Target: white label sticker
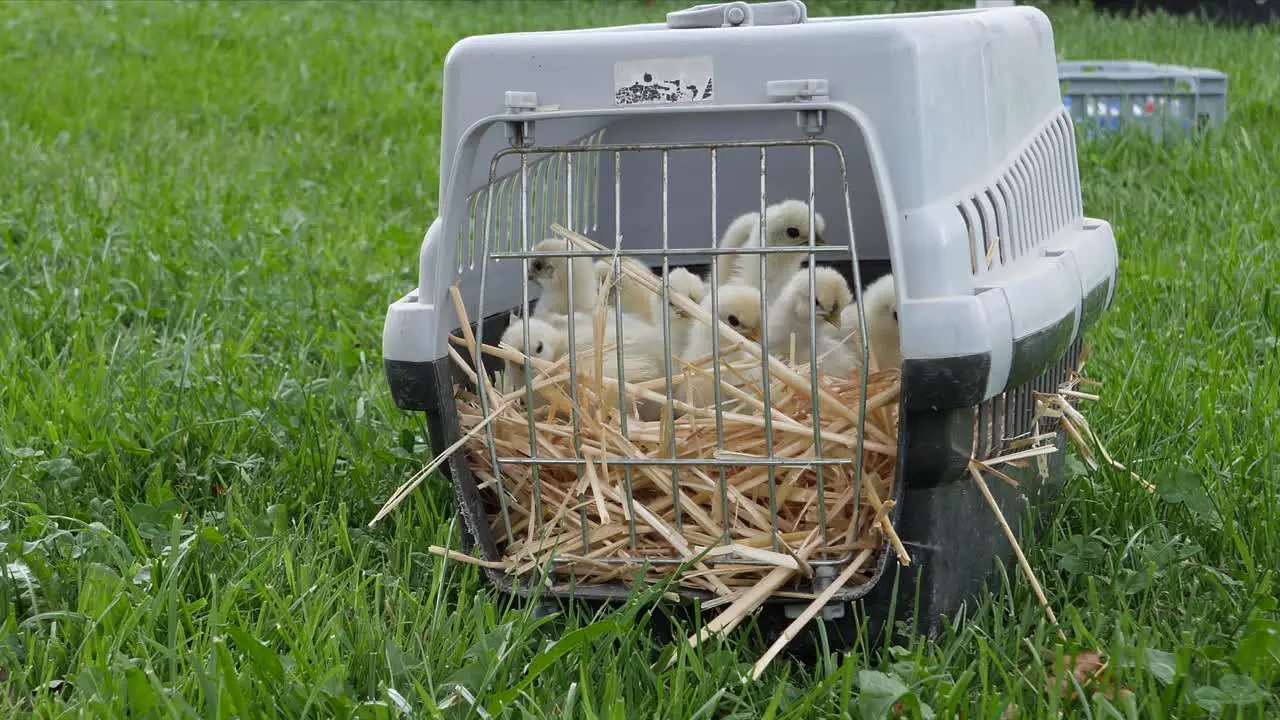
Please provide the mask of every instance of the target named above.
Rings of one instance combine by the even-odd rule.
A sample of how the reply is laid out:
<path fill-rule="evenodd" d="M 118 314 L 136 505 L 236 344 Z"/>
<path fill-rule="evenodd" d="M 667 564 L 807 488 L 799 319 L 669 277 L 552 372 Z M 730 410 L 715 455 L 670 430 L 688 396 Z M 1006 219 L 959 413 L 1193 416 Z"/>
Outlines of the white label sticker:
<path fill-rule="evenodd" d="M 614 69 L 615 105 L 658 104 L 705 101 L 713 98 L 713 61 L 711 56 L 644 59 L 616 62 Z"/>

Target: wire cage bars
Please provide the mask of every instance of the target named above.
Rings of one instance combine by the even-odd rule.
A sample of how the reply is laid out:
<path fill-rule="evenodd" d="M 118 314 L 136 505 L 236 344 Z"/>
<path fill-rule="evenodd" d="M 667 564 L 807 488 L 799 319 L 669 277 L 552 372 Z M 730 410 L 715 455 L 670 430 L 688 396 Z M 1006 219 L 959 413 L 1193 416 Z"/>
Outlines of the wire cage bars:
<path fill-rule="evenodd" d="M 536 311 L 529 280 L 530 263 L 549 258 L 587 258 L 609 262 L 615 277 L 621 277 L 626 260 L 639 260 L 666 279 L 674 267 L 697 267 L 708 259 L 708 309 L 712 318 L 720 318 L 719 291 L 726 282 L 715 259 L 731 255 L 757 264 L 762 278 L 768 276 L 768 258 L 789 255 L 808 268 L 809 298 L 815 295 L 815 265 L 839 266 L 852 281 L 850 288 L 860 309 L 862 288 L 845 157 L 839 144 L 819 138 L 757 142 L 604 144 L 600 133 L 577 145 L 517 146 L 498 151 L 490 163 L 488 185 L 471 197 L 460 264 L 479 262 L 480 303 L 475 334 L 489 338 L 485 323 L 502 323 L 502 314 L 515 310 L 514 321 L 523 323 L 524 348 L 530 344 L 530 319 Z M 844 452 L 830 452 L 818 392 L 811 393 L 809 432 L 812 454 L 781 452 L 779 434 L 795 439 L 795 423 L 780 433 L 776 423 L 768 351 L 757 358 L 762 390 L 758 405 L 764 448 L 763 457 L 725 456 L 725 393 L 722 387 L 722 336 L 711 331 L 714 444 L 706 453 L 682 446 L 675 432 L 667 434 L 663 457 L 639 457 L 629 452 L 584 452 L 581 411 L 575 402 L 571 408 L 573 457 L 550 457 L 540 451 L 534 414 L 534 366 L 527 360 L 522 364 L 528 455 L 501 452 L 493 427 L 485 427 L 485 444 L 490 465 L 496 536 L 508 547 L 522 530 L 538 535 L 546 521 L 540 472 L 547 467 L 572 467 L 577 475 L 580 552 L 555 561 L 566 564 L 587 555 L 600 564 L 678 564 L 687 560 L 673 550 L 664 556 L 640 553 L 639 536 L 654 531 L 636 520 L 637 474 L 651 479 L 656 469 L 668 476 L 675 530 L 697 544 L 727 546 L 738 540 L 730 521 L 734 511 L 727 474 L 747 467 L 764 471 L 772 550 L 781 552 L 781 535 L 791 529 L 779 513 L 779 476 L 811 470 L 816 480 L 816 525 L 824 538 L 810 565 L 838 567 L 850 561 L 853 550 L 838 551 L 829 533 L 828 513 L 838 501 L 830 496 L 827 479 L 834 470 L 852 479 L 851 502 L 838 510 L 856 519 L 860 509 L 864 440 L 861 432 Z M 754 153 L 759 174 L 756 208 L 762 217 L 772 201 L 768 183 L 771 153 L 802 154 L 808 187 L 785 195 L 808 197 L 808 236 L 801 245 L 720 249 L 715 231 L 727 215 L 721 208 L 721 159 L 727 154 Z M 627 525 L 625 542 L 609 545 L 593 541 L 586 488 L 589 465 L 621 470 Z M 706 211 L 711 233 L 692 238 L 675 216 L 684 214 L 692 200 L 680 196 L 681 213 L 672 213 L 672 157 L 701 156 L 707 167 Z M 610 194 L 612 246 L 534 252 L 533 245 L 547 234 L 552 221 L 589 233 L 600 228 L 601 193 Z M 623 213 L 628 185 L 659 184 L 659 231 L 656 238 L 623 238 Z M 826 155 L 839 177 L 826 173 L 821 180 L 839 184 L 843 207 L 829 208 L 848 241 L 820 245 L 815 224 L 819 156 Z M 663 281 L 659 306 L 664 354 L 663 421 L 674 427 L 679 396 L 675 380 L 680 371 L 673 359 L 671 288 Z M 518 308 L 491 307 L 487 301 L 490 263 L 520 263 L 520 302 Z M 502 469 L 525 466 L 532 477 L 531 507 L 518 509 L 527 526 L 518 529 L 512 506 L 524 500 L 509 495 Z M 626 407 L 623 353 L 627 324 L 620 301 L 609 310 L 618 335 L 616 345 L 618 407 Z M 568 322 L 569 398 L 579 398 L 579 327 Z M 818 318 L 810 311 L 804 331 L 809 335 L 808 383 L 819 388 Z M 865 423 L 869 351 L 861 342 L 859 353 L 858 428 Z M 768 349 L 769 283 L 762 282 L 760 296 L 760 347 Z M 658 178 L 623 171 L 644 154 L 658 155 Z M 566 262 L 568 308 L 578 306 L 575 262 Z M 486 381 L 474 385 L 485 417 L 496 402 Z M 705 564 L 753 565 L 759 561 L 725 554 L 706 557 Z M 618 428 L 625 442 L 632 435 L 639 418 L 623 411 Z M 714 537 L 702 523 L 689 522 L 695 516 L 719 518 Z M 858 337 L 867 337 L 866 318 L 858 312 Z M 477 348 L 472 367 L 484 366 Z"/>

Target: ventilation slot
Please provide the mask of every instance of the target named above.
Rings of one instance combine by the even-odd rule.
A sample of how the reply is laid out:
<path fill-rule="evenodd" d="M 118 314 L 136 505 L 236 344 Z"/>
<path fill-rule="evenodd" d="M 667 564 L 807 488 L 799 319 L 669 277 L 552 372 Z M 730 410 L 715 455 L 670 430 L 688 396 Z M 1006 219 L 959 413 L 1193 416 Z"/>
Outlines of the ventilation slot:
<path fill-rule="evenodd" d="M 995 241 L 997 249 L 997 262 L 1001 267 L 1011 260 L 1007 245 L 1007 241 L 1009 230 L 1009 221 L 1004 196 L 997 191 L 990 189 L 985 191 L 985 198 L 992 208 L 994 213 Z"/>
<path fill-rule="evenodd" d="M 1015 194 L 1015 205 L 1021 213 L 1023 221 L 1022 233 L 1016 239 L 1019 249 L 1020 255 L 1024 255 L 1031 250 L 1030 241 L 1038 232 L 1036 214 L 1034 210 L 1033 189 L 1029 174 L 1026 169 L 1026 157 L 1019 159 L 1012 169 L 1013 186 Z"/>
<path fill-rule="evenodd" d="M 1082 213 L 1074 131 L 1069 115 L 1064 111 L 1053 118 L 1027 145 L 993 183 L 957 206 L 971 238 L 971 264 L 974 275 L 1004 266 L 1035 250 L 1042 243 L 1064 228 L 1080 220 Z"/>
<path fill-rule="evenodd" d="M 1046 214 L 1046 202 L 1044 176 L 1044 164 L 1037 140 L 1033 140 L 1028 150 L 1023 167 L 1026 174 L 1028 186 L 1028 207 L 1033 218 L 1032 227 L 1033 235 L 1026 239 L 1026 251 L 1031 252 L 1038 243 L 1039 239 L 1045 237 L 1049 229 Z"/>
<path fill-rule="evenodd" d="M 990 415 L 992 419 L 992 441 L 993 447 L 988 457 L 1001 451 L 1004 445 L 1004 438 L 1006 434 L 1006 413 L 1007 397 L 1004 392 L 989 401 L 992 407 Z"/>
<path fill-rule="evenodd" d="M 971 272 L 976 275 L 978 272 L 978 253 L 976 249 L 978 241 L 974 226 L 976 218 L 976 213 L 970 206 L 968 202 L 957 204 L 957 209 L 964 223 L 969 241 L 971 268 Z"/>
<path fill-rule="evenodd" d="M 1000 179 L 995 186 L 1005 213 L 1005 225 L 1001 233 L 1000 242 L 1007 262 L 1011 262 L 1017 259 L 1021 254 L 1013 239 L 1019 237 L 1025 232 L 1018 205 L 1013 201 L 1014 195 L 1008 177 Z"/>
<path fill-rule="evenodd" d="M 522 239 L 522 198 L 527 197 L 528 220 L 527 241 L 531 245 L 548 235 L 552 224 L 559 224 L 578 231 L 591 232 L 598 229 L 600 161 L 599 152 L 558 152 L 545 154 L 525 163 L 523 174 L 518 166 L 469 196 L 467 202 L 468 219 L 460 224 L 458 248 L 459 269 L 473 267 L 481 252 L 480 244 L 486 236 L 491 239 L 493 251 L 514 252 L 520 250 Z M 574 143 L 582 147 L 602 144 L 605 130 L 602 129 Z"/>
<path fill-rule="evenodd" d="M 974 197 L 972 201 L 979 211 L 979 217 L 981 225 L 981 244 L 979 248 L 982 254 L 978 259 L 984 272 L 1000 267 L 1000 262 L 998 244 L 998 225 L 994 206 L 990 202 L 988 195 L 984 193 Z"/>

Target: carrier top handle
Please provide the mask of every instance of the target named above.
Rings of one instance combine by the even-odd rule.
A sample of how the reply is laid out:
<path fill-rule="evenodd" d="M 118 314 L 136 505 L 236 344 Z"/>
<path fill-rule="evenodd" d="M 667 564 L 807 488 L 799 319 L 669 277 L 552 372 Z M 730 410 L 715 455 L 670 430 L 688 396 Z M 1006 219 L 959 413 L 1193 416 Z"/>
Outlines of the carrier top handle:
<path fill-rule="evenodd" d="M 667 27 L 673 29 L 686 29 L 803 24 L 807 19 L 807 8 L 801 0 L 781 0 L 773 2 L 749 3 L 740 1 L 699 5 L 667 14 Z"/>

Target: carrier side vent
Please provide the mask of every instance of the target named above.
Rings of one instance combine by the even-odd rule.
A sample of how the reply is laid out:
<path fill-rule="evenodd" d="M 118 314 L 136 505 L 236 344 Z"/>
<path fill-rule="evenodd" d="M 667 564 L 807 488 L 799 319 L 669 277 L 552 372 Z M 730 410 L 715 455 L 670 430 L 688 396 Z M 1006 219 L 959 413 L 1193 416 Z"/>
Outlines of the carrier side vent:
<path fill-rule="evenodd" d="M 457 262 L 459 270 L 474 268 L 481 255 L 479 248 L 487 234 L 492 239 L 494 252 L 519 252 L 521 240 L 522 193 L 528 191 L 528 236 L 530 245 L 546 236 L 551 225 L 557 223 L 577 230 L 590 232 L 599 228 L 600 153 L 595 152 L 581 153 L 548 153 L 527 165 L 527 182 L 523 182 L 519 167 L 510 170 L 467 197 L 468 218 L 460 225 Z M 605 127 L 574 143 L 584 147 L 603 144 Z"/>
<path fill-rule="evenodd" d="M 1042 242 L 1082 216 L 1074 131 L 1068 114 L 1063 110 L 1029 142 L 1020 154 L 982 190 L 957 203 L 956 210 L 964 222 L 970 238 L 971 269 L 975 277 L 993 271 L 1035 251 Z"/>

